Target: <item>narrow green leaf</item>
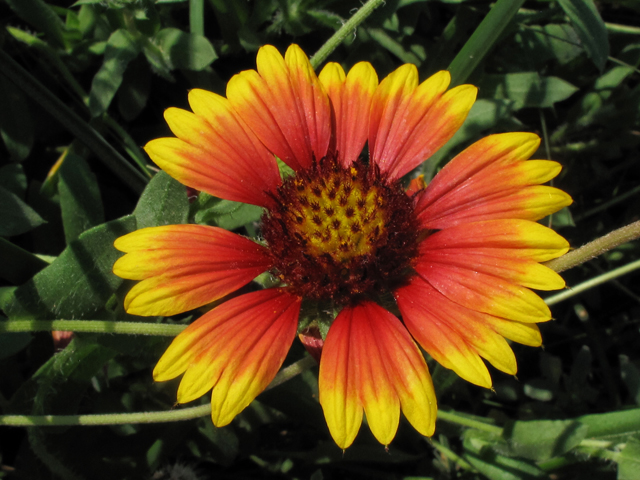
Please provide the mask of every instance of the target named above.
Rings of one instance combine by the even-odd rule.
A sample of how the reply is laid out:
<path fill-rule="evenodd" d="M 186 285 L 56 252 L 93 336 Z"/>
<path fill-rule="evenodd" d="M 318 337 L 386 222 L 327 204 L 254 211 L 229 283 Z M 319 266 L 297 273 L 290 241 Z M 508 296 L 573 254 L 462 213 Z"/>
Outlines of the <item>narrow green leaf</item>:
<path fill-rule="evenodd" d="M 524 2 L 524 0 L 498 0 L 487 15 L 462 48 L 451 63 L 448 69 L 451 73 L 452 78 L 451 83 L 451 87 L 464 83 L 471 74 L 486 55 L 492 48 L 504 30 L 510 23 L 512 19 Z"/>
<path fill-rule="evenodd" d="M 10 237 L 24 233 L 29 231 L 45 222 L 39 214 L 12 192 L 0 187 L 0 236 Z"/>
<path fill-rule="evenodd" d="M 143 193 L 133 213 L 137 222 L 137 228 L 142 228 L 174 224 L 182 224 L 187 223 L 189 208 L 186 187 L 175 180 L 163 171 L 155 175 Z"/>
<path fill-rule="evenodd" d="M 33 27 L 45 33 L 59 48 L 65 45 L 64 35 L 65 26 L 62 21 L 51 8 L 42 0 L 6 0 L 9 5 L 14 12 Z"/>
<path fill-rule="evenodd" d="M 34 135 L 33 124 L 28 105 L 20 90 L 10 81 L 2 75 L 0 75 L 0 92 L 2 92 L 2 108 L 0 108 L 0 135 L 7 149 L 15 161 L 20 161 L 26 158 L 29 154 L 33 145 Z"/>
<path fill-rule="evenodd" d="M 159 46 L 165 57 L 165 59 L 174 69 L 184 69 L 197 71 L 202 70 L 208 66 L 217 59 L 217 55 L 211 43 L 204 36 L 192 33 L 187 33 L 175 28 L 167 28 L 160 31 L 154 38 L 155 43 Z"/>
<path fill-rule="evenodd" d="M 189 0 L 189 10 L 190 32 L 201 36 L 204 35 L 204 0 Z"/>
<path fill-rule="evenodd" d="M 557 77 L 542 77 L 536 72 L 526 72 L 501 75 L 485 75 L 479 86 L 481 94 L 485 97 L 499 99 L 506 99 L 514 101 L 513 108 L 517 110 L 523 108 L 547 108 L 558 102 L 565 100 L 578 91 L 577 87 Z"/>
<path fill-rule="evenodd" d="M 123 281 L 112 273 L 113 262 L 122 255 L 112 246 L 115 239 L 135 229 L 136 222 L 134 216 L 127 216 L 120 219 L 105 223 L 85 232 L 68 246 L 53 263 L 36 275 L 29 281 L 14 291 L 6 302 L 5 313 L 10 319 L 64 318 L 68 319 L 81 318 L 89 318 L 104 307 L 107 301 Z"/>
<path fill-rule="evenodd" d="M 509 455 L 521 457 L 531 460 L 540 461 L 564 454 L 579 444 L 585 438 L 589 427 L 578 422 L 570 420 L 539 420 L 535 421 L 511 421 L 506 424 L 503 431 L 503 437 L 509 444 Z"/>
<path fill-rule="evenodd" d="M 121 84 L 123 76 L 128 64 L 137 56 L 140 51 L 140 47 L 133 36 L 127 31 L 123 29 L 119 29 L 112 33 L 108 40 L 105 52 L 104 61 L 102 66 L 93 79 L 89 100 L 89 108 L 92 116 L 97 117 L 107 110 L 113 98 Z"/>
<path fill-rule="evenodd" d="M 120 154 L 92 127 L 52 93 L 25 69 L 2 50 L 0 50 L 0 71 L 27 94 L 32 100 L 40 105 L 62 124 L 66 128 L 75 135 L 90 148 L 103 163 L 109 168 L 132 189 L 137 192 L 141 192 L 147 182 L 147 178 L 139 172 Z"/>
<path fill-rule="evenodd" d="M 65 158 L 58 172 L 59 176 L 58 189 L 64 230 L 67 244 L 78 238 L 80 234 L 92 227 L 104 222 L 104 213 L 97 180 L 84 159 L 69 152 Z"/>
<path fill-rule="evenodd" d="M 586 52 L 596 65 L 599 70 L 603 70 L 609 55 L 609 45 L 608 36 L 605 25 L 593 1 L 594 0 L 558 0 L 559 4 L 569 18 L 581 40 Z"/>

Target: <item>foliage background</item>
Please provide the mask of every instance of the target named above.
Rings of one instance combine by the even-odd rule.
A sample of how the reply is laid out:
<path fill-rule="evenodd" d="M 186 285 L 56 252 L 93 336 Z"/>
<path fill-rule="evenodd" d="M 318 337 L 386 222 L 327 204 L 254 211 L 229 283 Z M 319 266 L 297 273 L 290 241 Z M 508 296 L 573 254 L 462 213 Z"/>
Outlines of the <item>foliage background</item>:
<path fill-rule="evenodd" d="M 208 223 L 255 236 L 259 209 L 195 195 L 152 166 L 140 147 L 153 138 L 170 135 L 161 113 L 169 106 L 187 107 L 187 90 L 198 87 L 224 94 L 226 81 L 238 71 L 254 67 L 257 48 L 269 42 L 283 51 L 293 41 L 312 55 L 362 6 L 358 0 L 99 0 L 3 0 L 0 4 L 0 282 L 1 332 L 21 321 L 66 319 L 186 324 L 199 312 L 168 319 L 131 317 L 122 310 L 122 301 L 131 284 L 112 275 L 111 267 L 118 255 L 111 243 L 121 234 L 147 226 L 189 222 Z M 363 425 L 356 443 L 343 454 L 330 439 L 317 399 L 317 369 L 313 367 L 261 396 L 227 428 L 215 429 L 208 418 L 171 423 L 23 428 L 0 426 L 0 478 L 137 479 L 279 478 L 286 479 L 589 479 L 637 479 L 640 456 L 640 294 L 638 281 L 639 242 L 630 242 L 563 274 L 571 287 L 626 265 L 630 274 L 564 299 L 551 299 L 555 321 L 542 325 L 544 350 L 514 345 L 520 368 L 517 379 L 493 370 L 494 392 L 467 384 L 448 371 L 430 362 L 442 413 L 432 442 L 420 436 L 403 421 L 387 454 Z M 545 221 L 577 247 L 640 218 L 640 3 L 635 0 L 511 0 L 518 13 L 501 17 L 468 42 L 494 4 L 483 0 L 386 0 L 328 58 L 349 67 L 361 59 L 372 63 L 381 78 L 404 62 L 417 64 L 422 79 L 440 69 L 452 68 L 455 79 L 479 85 L 479 98 L 462 130 L 419 171 L 429 178 L 453 155 L 484 134 L 508 131 L 534 131 L 544 139 L 536 158 L 553 158 L 565 167 L 553 184 L 571 193 L 576 203 Z M 150 371 L 170 340 L 166 337 L 76 332 L 67 347 L 50 333 L 0 333 L 0 408 L 4 415 L 78 415 L 172 410 L 177 383 L 153 384 Z M 474 60 L 457 55 L 464 46 L 480 52 Z M 303 348 L 295 345 L 286 364 L 302 359 Z"/>

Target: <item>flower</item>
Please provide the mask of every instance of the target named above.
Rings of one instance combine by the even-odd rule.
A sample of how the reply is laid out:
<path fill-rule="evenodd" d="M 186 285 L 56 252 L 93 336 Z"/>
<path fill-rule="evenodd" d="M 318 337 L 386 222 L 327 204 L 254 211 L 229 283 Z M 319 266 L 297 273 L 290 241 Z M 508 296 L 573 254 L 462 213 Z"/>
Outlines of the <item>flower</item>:
<path fill-rule="evenodd" d="M 262 47 L 257 54 L 257 70 L 242 71 L 228 82 L 226 98 L 200 89 L 189 92 L 190 112 L 170 107 L 164 115 L 176 138 L 153 139 L 144 149 L 162 169 L 188 186 L 221 198 L 263 206 L 261 243 L 213 226 L 175 225 L 142 229 L 119 238 L 114 245 L 126 254 L 113 265 L 116 275 L 139 281 L 125 298 L 127 312 L 139 315 L 173 315 L 202 306 L 228 295 L 267 270 L 280 281 L 279 286 L 233 297 L 201 316 L 176 338 L 154 368 L 154 379 L 161 382 L 184 374 L 176 394 L 180 403 L 189 402 L 212 390 L 212 420 L 216 426 L 226 425 L 271 383 L 296 335 L 302 306 L 337 312 L 324 341 L 319 374 L 320 400 L 331 435 L 342 449 L 353 443 L 365 413 L 372 433 L 386 446 L 395 436 L 401 412 L 422 435 L 434 434 L 437 397 L 420 346 L 444 366 L 476 385 L 491 388 L 491 378 L 482 358 L 507 374 L 516 374 L 516 359 L 506 339 L 533 346 L 542 344 L 536 323 L 551 319 L 549 308 L 530 288 L 545 290 L 563 288 L 563 279 L 541 263 L 566 253 L 569 244 L 559 235 L 535 221 L 572 203 L 568 194 L 543 184 L 558 175 L 561 165 L 547 160 L 526 160 L 537 150 L 540 138 L 527 132 L 490 135 L 467 148 L 446 165 L 428 186 L 415 179 L 406 192 L 400 180 L 446 143 L 463 123 L 475 99 L 476 87 L 464 85 L 448 90 L 449 72 L 438 72 L 419 85 L 416 66 L 404 64 L 379 83 L 372 65 L 360 62 L 346 74 L 338 64 L 329 63 L 317 77 L 301 48 L 292 44 L 283 58 L 273 46 Z M 293 170 L 291 176 L 280 176 L 276 157 Z M 385 307 L 390 299 L 397 304 L 402 321 Z M 368 142 L 368 157 L 361 153 Z"/>

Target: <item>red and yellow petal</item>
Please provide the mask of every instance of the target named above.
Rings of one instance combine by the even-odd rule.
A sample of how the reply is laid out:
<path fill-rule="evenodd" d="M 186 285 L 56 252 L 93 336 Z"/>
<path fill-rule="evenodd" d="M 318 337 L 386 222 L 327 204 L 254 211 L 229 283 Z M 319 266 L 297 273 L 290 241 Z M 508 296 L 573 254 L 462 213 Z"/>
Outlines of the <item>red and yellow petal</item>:
<path fill-rule="evenodd" d="M 234 110 L 251 129 L 265 146 L 279 158 L 296 171 L 311 166 L 313 159 L 319 160 L 327 154 L 331 135 L 331 113 L 329 99 L 303 51 L 296 45 L 290 46 L 284 58 L 273 46 L 266 45 L 260 49 L 257 56 L 257 71 L 251 70 L 242 72 L 231 79 L 227 86 L 227 96 Z"/>
<path fill-rule="evenodd" d="M 141 281 L 134 286 L 125 299 L 125 307 L 128 313 L 146 316 L 162 315 L 166 316 L 184 312 L 212 302 L 238 289 L 269 268 L 270 262 L 266 249 L 250 240 L 220 228 L 196 225 L 174 225 L 140 229 L 117 239 L 114 246 L 127 254 L 116 261 L 113 268 L 114 273 L 123 278 Z"/>
<path fill-rule="evenodd" d="M 342 166 L 346 167 L 359 158 L 367 139 L 368 131 L 368 119 L 373 95 L 378 85 L 378 76 L 370 63 L 366 62 L 360 62 L 351 68 L 347 76 L 338 63 L 328 63 L 320 73 L 319 78 L 330 98 L 335 120 L 335 135 L 333 149 L 338 152 Z"/>
<path fill-rule="evenodd" d="M 417 342 L 437 361 L 445 367 L 453 370 L 461 377 L 470 382 L 490 389 L 492 383 L 489 373 L 480 357 L 487 359 L 493 366 L 509 374 L 516 374 L 517 368 L 514 354 L 509 346 L 493 323 L 494 317 L 458 304 L 440 293 L 430 284 L 419 276 L 415 276 L 405 285 L 394 292 L 404 323 Z M 496 323 L 501 326 L 503 320 L 498 318 Z"/>
<path fill-rule="evenodd" d="M 550 310 L 541 298 L 529 289 L 495 276 L 476 272 L 469 268 L 462 268 L 457 266 L 432 263 L 425 261 L 416 265 L 415 269 L 418 275 L 430 284 L 443 295 L 461 306 L 499 317 L 524 322 L 531 322 L 536 323 L 551 320 Z"/>
<path fill-rule="evenodd" d="M 403 65 L 383 80 L 374 95 L 369 122 L 369 148 L 372 161 L 376 164 L 393 179 L 399 178 L 420 164 L 448 141 L 463 123 L 476 97 L 477 89 L 470 85 L 463 85 L 446 92 L 450 82 L 450 75 L 447 71 L 438 72 L 418 86 L 418 74 L 415 65 Z"/>
<path fill-rule="evenodd" d="M 489 136 L 473 144 L 447 164 L 426 189 L 416 197 L 416 212 L 425 229 L 444 229 L 457 225 L 479 221 L 499 219 L 523 219 L 535 221 L 571 204 L 571 197 L 559 189 L 539 185 L 555 177 L 562 168 L 557 162 L 539 160 L 525 161 L 536 151 L 539 144 L 539 137 L 533 134 L 520 132 Z"/>
<path fill-rule="evenodd" d="M 302 299 L 282 289 L 269 289 L 243 295 L 230 300 L 201 317 L 175 338 L 154 369 L 154 380 L 166 381 L 186 372 L 179 386 L 178 401 L 184 403 L 194 400 L 213 388 L 212 397 L 212 421 L 217 426 L 225 426 L 256 397 L 272 381 L 283 362 L 296 333 L 297 322 Z"/>
<path fill-rule="evenodd" d="M 344 308 L 332 325 L 325 341 L 319 376 L 320 399 L 331 434 L 339 447 L 346 448 L 353 442 L 361 424 L 363 409 L 373 434 L 383 444 L 388 444 L 394 437 L 398 426 L 400 409 L 415 428 L 424 435 L 432 435 L 435 427 L 436 401 L 434 390 L 424 358 L 400 321 L 390 313 L 374 303 L 366 301 L 352 307 Z"/>
<path fill-rule="evenodd" d="M 165 111 L 165 118 L 169 126 L 178 138 L 163 138 L 150 141 L 145 148 L 152 160 L 165 171 L 182 183 L 191 187 L 225 199 L 269 207 L 272 201 L 267 192 L 275 191 L 281 181 L 274 157 L 233 113 L 226 99 L 211 92 L 196 89 L 189 92 L 189 100 L 194 113 L 172 107 Z"/>
<path fill-rule="evenodd" d="M 551 229 L 538 223 L 525 220 L 492 220 L 451 227 L 437 232 L 431 235 L 424 240 L 420 247 L 423 252 L 428 249 L 432 251 L 451 248 L 480 253 L 488 255 L 523 260 L 531 260 L 537 262 L 545 262 L 565 254 L 569 249 L 569 242 Z"/>
<path fill-rule="evenodd" d="M 419 262 L 423 264 L 437 264 L 444 267 L 448 265 L 458 268 L 493 276 L 523 286 L 540 290 L 552 290 L 564 288 L 565 283 L 560 275 L 538 262 L 558 257 L 567 252 L 569 247 L 568 242 L 552 230 L 539 224 L 522 220 L 495 220 L 453 227 L 432 234 L 421 243 L 419 249 Z"/>

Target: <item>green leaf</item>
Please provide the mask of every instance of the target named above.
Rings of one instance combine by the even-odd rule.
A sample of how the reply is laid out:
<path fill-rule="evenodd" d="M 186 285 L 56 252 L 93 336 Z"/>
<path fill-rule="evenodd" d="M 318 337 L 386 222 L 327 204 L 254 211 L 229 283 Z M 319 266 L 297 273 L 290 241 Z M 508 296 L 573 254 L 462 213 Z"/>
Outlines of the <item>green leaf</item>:
<path fill-rule="evenodd" d="M 22 319 L 91 318 L 95 313 L 103 308 L 107 301 L 123 281 L 112 273 L 113 262 L 122 254 L 112 246 L 115 239 L 134 230 L 136 223 L 134 216 L 127 216 L 95 227 L 85 232 L 68 246 L 53 263 L 41 271 L 25 284 L 15 290 L 6 303 L 5 314 L 12 320 Z"/>
<path fill-rule="evenodd" d="M 46 261 L 27 251 L 0 237 L 0 264 L 3 268 L 0 268 L 0 277 L 14 285 L 22 284 L 48 265 Z"/>
<path fill-rule="evenodd" d="M 587 53 L 596 65 L 600 71 L 603 69 L 607 61 L 609 54 L 609 44 L 608 37 L 605 25 L 593 1 L 594 0 L 558 0 L 559 4 L 569 18 L 582 42 Z"/>
<path fill-rule="evenodd" d="M 59 170 L 59 178 L 58 189 L 63 223 L 67 244 L 78 238 L 80 234 L 92 227 L 104 222 L 104 215 L 100 192 L 96 178 L 83 158 L 70 153 L 65 158 Z"/>
<path fill-rule="evenodd" d="M 29 332 L 19 332 L 21 333 L 0 334 L 0 360 L 7 358 L 23 350 L 31 341 L 33 337 Z M 5 321 L 4 319 L 0 319 L 0 321 Z"/>
<path fill-rule="evenodd" d="M 208 224 L 212 224 L 228 230 L 233 230 L 249 223 L 258 221 L 262 217 L 263 209 L 258 206 L 214 198 L 209 197 L 209 199 L 206 203 L 204 208 L 196 213 L 195 218 L 195 223 Z"/>
<path fill-rule="evenodd" d="M 136 219 L 138 229 L 143 228 L 156 226 L 187 223 L 189 208 L 186 187 L 175 180 L 163 171 L 154 176 L 144 191 L 133 213 Z"/>
<path fill-rule="evenodd" d="M 23 167 L 19 164 L 11 164 L 0 167 L 0 187 L 4 188 L 17 196 L 24 201 L 25 194 L 27 187 L 27 179 Z"/>
<path fill-rule="evenodd" d="M 618 471 L 617 480 L 637 480 L 640 469 L 640 439 L 633 437 L 628 440 L 625 447 L 620 453 L 618 460 Z"/>
<path fill-rule="evenodd" d="M 7 149 L 14 160 L 20 161 L 26 158 L 29 154 L 33 145 L 34 137 L 34 132 L 31 115 L 30 116 L 28 105 L 21 91 L 12 82 L 2 75 L 0 75 L 0 90 L 2 93 L 2 108 L 0 108 L 0 135 Z"/>
<path fill-rule="evenodd" d="M 553 457 L 564 454 L 579 444 L 587 436 L 588 426 L 572 420 L 537 420 L 535 421 L 511 421 L 506 424 L 503 431 L 503 437 L 509 444 L 509 455 L 537 461 L 547 460 Z"/>
<path fill-rule="evenodd" d="M 608 438 L 626 435 L 640 431 L 640 408 L 599 414 L 586 415 L 576 418 L 576 420 L 588 426 L 589 430 L 587 436 L 589 438 Z"/>
<path fill-rule="evenodd" d="M 501 75 L 485 75 L 479 86 L 482 96 L 486 98 L 507 99 L 514 101 L 513 107 L 517 110 L 525 107 L 541 108 L 551 107 L 555 103 L 565 100 L 579 90 L 575 86 L 557 77 L 542 77 L 536 72 L 526 72 Z"/>
<path fill-rule="evenodd" d="M 89 100 L 89 108 L 92 116 L 97 117 L 106 111 L 121 84 L 127 65 L 140 53 L 140 47 L 133 36 L 127 31 L 123 29 L 119 29 L 112 33 L 108 40 L 105 52 L 104 61 L 102 66 L 93 79 Z"/>
<path fill-rule="evenodd" d="M 159 46 L 165 57 L 165 60 L 176 69 L 183 69 L 199 71 L 204 69 L 217 59 L 217 55 L 211 43 L 204 37 L 200 35 L 192 33 L 187 33 L 175 28 L 166 28 L 157 33 L 154 39 L 155 43 Z"/>
<path fill-rule="evenodd" d="M 65 45 L 64 35 L 65 28 L 62 21 L 56 14 L 51 7 L 42 0 L 6 0 L 9 5 L 14 12 L 33 27 L 45 33 L 59 48 Z"/>
<path fill-rule="evenodd" d="M 139 58 L 131 62 L 128 70 L 126 70 L 122 84 L 118 92 L 118 110 L 125 120 L 130 121 L 136 118 L 145 107 L 149 97 L 150 82 L 151 78 L 149 68 L 144 59 Z"/>
<path fill-rule="evenodd" d="M 490 447 L 496 443 L 496 438 L 489 434 L 475 430 L 467 430 L 464 435 L 463 445 L 465 450 L 464 459 L 468 461 L 474 468 L 487 477 L 492 480 L 531 480 L 543 477 L 545 473 L 535 465 L 527 461 L 514 458 L 510 458 L 497 453 Z"/>
<path fill-rule="evenodd" d="M 45 222 L 39 214 L 17 196 L 4 188 L 0 187 L 0 236 L 10 237 L 30 231 Z"/>

